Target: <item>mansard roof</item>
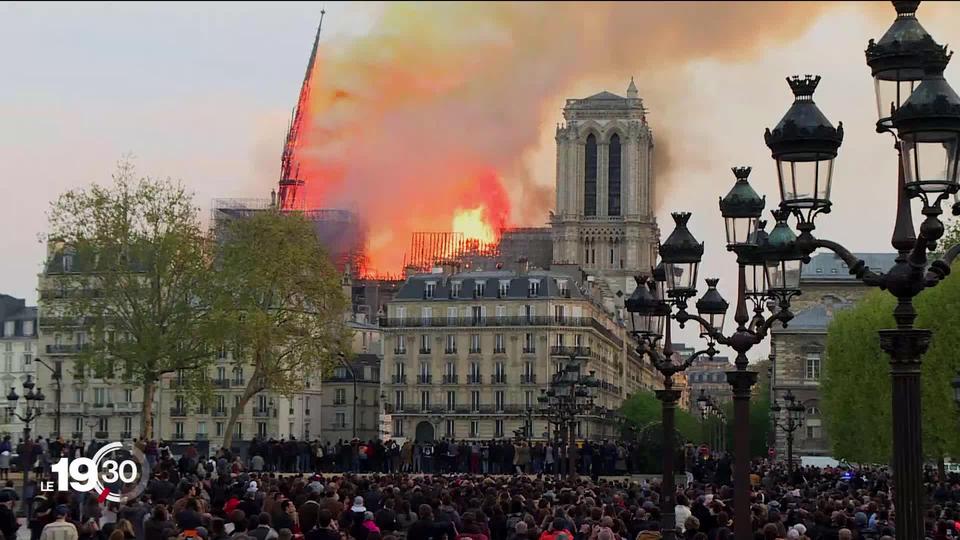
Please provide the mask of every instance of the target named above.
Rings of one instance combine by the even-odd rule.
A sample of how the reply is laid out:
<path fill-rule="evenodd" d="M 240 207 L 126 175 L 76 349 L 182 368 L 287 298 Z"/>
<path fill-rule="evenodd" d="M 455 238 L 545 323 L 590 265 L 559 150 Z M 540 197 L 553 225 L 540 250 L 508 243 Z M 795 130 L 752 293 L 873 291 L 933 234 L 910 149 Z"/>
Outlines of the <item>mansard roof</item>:
<path fill-rule="evenodd" d="M 394 297 L 394 300 L 425 300 L 426 282 L 433 282 L 435 287 L 433 295 L 429 300 L 451 300 L 458 301 L 480 299 L 475 297 L 476 283 L 481 282 L 485 285 L 483 299 L 507 298 L 512 299 L 531 298 L 530 289 L 530 281 L 540 281 L 539 291 L 535 298 L 584 298 L 575 281 L 565 274 L 539 270 L 534 270 L 522 275 L 510 270 L 463 272 L 451 275 L 437 274 L 419 274 L 410 276 Z M 452 294 L 452 282 L 460 282 L 461 294 L 455 298 Z M 501 281 L 508 283 L 507 295 L 500 297 L 499 286 Z M 562 291 L 557 281 L 564 281 L 568 283 Z"/>

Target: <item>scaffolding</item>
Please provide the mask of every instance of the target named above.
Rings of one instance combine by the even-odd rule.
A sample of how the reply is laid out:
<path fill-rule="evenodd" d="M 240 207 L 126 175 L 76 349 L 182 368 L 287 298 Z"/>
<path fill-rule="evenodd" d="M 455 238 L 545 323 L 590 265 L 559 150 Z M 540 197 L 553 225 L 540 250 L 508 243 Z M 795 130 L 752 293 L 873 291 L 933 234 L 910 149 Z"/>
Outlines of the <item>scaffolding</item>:
<path fill-rule="evenodd" d="M 355 212 L 348 210 L 332 209 L 314 209 L 302 211 L 303 216 L 311 223 L 320 244 L 328 253 L 332 261 L 340 272 L 347 272 L 357 276 L 364 276 L 368 265 L 366 250 L 367 226 Z M 215 236 L 221 239 L 230 221 L 249 217 L 258 212 L 266 211 L 275 207 L 274 202 L 269 199 L 243 198 L 217 199 L 212 201 L 210 224 Z"/>
<path fill-rule="evenodd" d="M 418 271 L 429 271 L 432 267 L 440 265 L 461 265 L 465 260 L 481 258 L 496 258 L 499 254 L 499 246 L 498 242 L 484 243 L 479 240 L 465 237 L 463 233 L 451 232 L 413 232 L 411 240 L 410 253 L 405 257 L 404 267 Z"/>

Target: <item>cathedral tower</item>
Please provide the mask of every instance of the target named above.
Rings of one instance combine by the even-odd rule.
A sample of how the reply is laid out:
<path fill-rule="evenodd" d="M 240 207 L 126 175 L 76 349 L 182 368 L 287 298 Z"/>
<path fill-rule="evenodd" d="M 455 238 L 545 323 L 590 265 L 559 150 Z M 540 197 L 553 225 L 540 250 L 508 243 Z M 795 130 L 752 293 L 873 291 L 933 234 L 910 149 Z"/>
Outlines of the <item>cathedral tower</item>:
<path fill-rule="evenodd" d="M 655 262 L 659 232 L 654 215 L 654 188 L 652 164 L 653 138 L 646 120 L 643 104 L 632 78 L 624 98 L 606 91 L 581 99 L 567 99 L 563 114 L 565 123 L 558 126 L 556 133 L 557 154 L 556 211 L 552 216 L 553 258 L 555 264 L 576 264 L 589 274 L 602 277 L 611 294 L 631 292 L 634 286 L 633 275 L 649 270 Z"/>

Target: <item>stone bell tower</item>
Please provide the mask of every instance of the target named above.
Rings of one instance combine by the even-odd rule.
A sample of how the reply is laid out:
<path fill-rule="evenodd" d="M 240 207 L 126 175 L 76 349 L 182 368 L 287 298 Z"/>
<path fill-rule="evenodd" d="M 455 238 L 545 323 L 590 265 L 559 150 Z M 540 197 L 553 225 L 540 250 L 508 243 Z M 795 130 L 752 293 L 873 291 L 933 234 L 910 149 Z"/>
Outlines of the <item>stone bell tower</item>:
<path fill-rule="evenodd" d="M 555 138 L 557 145 L 556 211 L 552 216 L 554 264 L 576 264 L 590 274 L 602 277 L 611 294 L 632 292 L 634 284 L 632 276 L 647 270 L 655 263 L 659 231 L 654 215 L 654 188 L 652 164 L 653 137 L 646 119 L 643 103 L 632 77 L 624 97 L 606 91 L 581 99 L 567 99 L 563 114 L 565 123 L 558 126 Z"/>

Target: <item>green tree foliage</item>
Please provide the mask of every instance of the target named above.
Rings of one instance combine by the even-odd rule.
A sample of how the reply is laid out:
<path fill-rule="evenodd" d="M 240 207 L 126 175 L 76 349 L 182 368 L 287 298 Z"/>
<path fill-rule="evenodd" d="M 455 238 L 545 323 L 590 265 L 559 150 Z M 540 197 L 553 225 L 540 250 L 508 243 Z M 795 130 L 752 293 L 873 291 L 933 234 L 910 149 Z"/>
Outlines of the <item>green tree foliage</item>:
<path fill-rule="evenodd" d="M 117 377 L 140 386 L 143 392 L 141 437 L 153 437 L 152 407 L 157 386 L 162 375 L 176 371 L 203 372 L 211 357 L 206 341 L 200 338 L 207 323 L 208 310 L 203 301 L 210 278 L 204 238 L 192 197 L 177 183 L 149 178 L 136 179 L 133 164 L 122 162 L 108 187 L 98 184 L 64 193 L 50 205 L 48 241 L 54 248 L 54 259 L 46 263 L 53 289 L 40 294 L 51 300 L 44 315 L 60 332 L 85 336 L 86 345 L 78 357 L 78 373 L 105 378 Z M 202 377 L 184 377 L 193 384 L 202 385 Z"/>
<path fill-rule="evenodd" d="M 651 424 L 661 422 L 662 416 L 662 404 L 652 392 L 637 392 L 628 398 L 623 404 L 620 411 L 636 429 L 641 430 Z M 699 412 L 696 417 L 684 409 L 677 407 L 675 415 L 676 429 L 685 440 L 697 442 L 702 442 L 703 436 L 703 430 L 699 418 Z"/>
<path fill-rule="evenodd" d="M 267 389 L 287 396 L 303 388 L 307 380 L 317 376 L 336 361 L 337 355 L 349 353 L 349 334 L 344 323 L 347 301 L 340 285 L 340 278 L 323 249 L 311 225 L 302 215 L 270 210 L 229 222 L 219 238 L 216 259 L 216 292 L 213 303 L 218 339 L 232 347 L 236 361 L 251 367 L 253 372 L 226 426 L 224 446 L 230 447 L 237 417 L 255 395 Z"/>
<path fill-rule="evenodd" d="M 892 314 L 896 300 L 886 292 L 874 291 L 852 308 L 837 313 L 829 328 L 821 389 L 823 397 L 822 408 L 825 425 L 830 435 L 834 456 L 854 462 L 873 463 L 889 463 L 892 447 L 891 418 L 891 385 L 887 355 L 879 347 L 878 330 L 896 327 Z M 923 446 L 926 457 L 935 460 L 951 455 L 958 455 L 960 440 L 955 429 L 958 419 L 950 383 L 960 365 L 956 351 L 960 349 L 960 279 L 953 275 L 935 287 L 924 291 L 915 301 L 918 316 L 916 326 L 934 331 L 931 346 L 922 360 L 922 383 Z"/>

